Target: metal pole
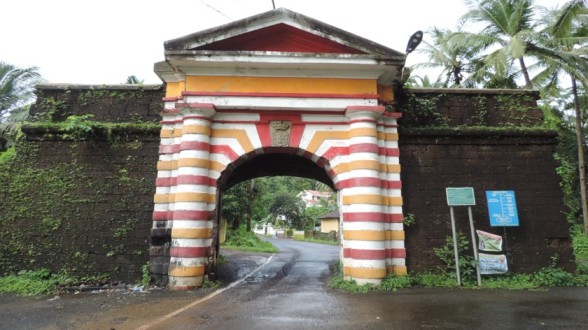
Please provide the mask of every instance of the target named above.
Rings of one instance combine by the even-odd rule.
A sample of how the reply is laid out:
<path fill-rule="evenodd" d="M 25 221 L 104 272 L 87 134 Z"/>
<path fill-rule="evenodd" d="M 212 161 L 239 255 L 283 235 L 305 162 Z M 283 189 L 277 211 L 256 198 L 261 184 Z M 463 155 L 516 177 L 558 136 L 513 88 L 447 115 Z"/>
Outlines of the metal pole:
<path fill-rule="evenodd" d="M 481 276 L 479 260 L 478 252 L 477 247 L 473 221 L 472 211 L 471 207 L 468 207 L 469 223 L 470 225 L 472 244 L 476 265 L 476 269 L 477 279 L 478 286 L 481 286 Z"/>
<path fill-rule="evenodd" d="M 457 241 L 457 237 L 455 221 L 454 211 L 453 207 L 450 207 L 451 222 L 453 239 L 455 262 L 457 281 L 457 285 L 461 287 L 461 280 L 459 264 L 459 257 Z"/>

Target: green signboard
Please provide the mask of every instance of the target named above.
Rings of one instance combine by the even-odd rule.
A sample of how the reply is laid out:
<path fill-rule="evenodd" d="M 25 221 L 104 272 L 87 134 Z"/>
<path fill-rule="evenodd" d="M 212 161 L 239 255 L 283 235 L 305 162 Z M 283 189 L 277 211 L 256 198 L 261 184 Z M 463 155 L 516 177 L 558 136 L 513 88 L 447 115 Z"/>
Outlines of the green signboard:
<path fill-rule="evenodd" d="M 456 187 L 454 188 L 446 188 L 447 202 L 448 206 L 472 206 L 476 205 L 475 200 L 474 191 L 472 187 Z"/>

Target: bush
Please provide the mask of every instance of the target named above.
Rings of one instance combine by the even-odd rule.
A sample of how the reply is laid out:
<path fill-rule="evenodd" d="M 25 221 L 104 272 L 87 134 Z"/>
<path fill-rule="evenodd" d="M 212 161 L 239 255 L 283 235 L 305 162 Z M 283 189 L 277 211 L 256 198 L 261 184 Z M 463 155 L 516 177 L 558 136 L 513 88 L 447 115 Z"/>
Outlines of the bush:
<path fill-rule="evenodd" d="M 251 232 L 247 232 L 245 227 L 241 226 L 238 230 L 227 230 L 227 238 L 224 245 L 226 247 L 230 247 L 248 251 L 265 252 L 274 253 L 279 250 L 276 248 L 269 242 L 262 241 L 255 233 Z"/>
<path fill-rule="evenodd" d="M 16 275 L 11 275 L 3 277 L 0 277 L 0 293 L 7 293 L 28 296 L 47 294 L 57 290 L 58 283 L 65 281 L 65 276 L 52 274 L 46 269 L 41 269 L 34 271 L 21 271 Z"/>

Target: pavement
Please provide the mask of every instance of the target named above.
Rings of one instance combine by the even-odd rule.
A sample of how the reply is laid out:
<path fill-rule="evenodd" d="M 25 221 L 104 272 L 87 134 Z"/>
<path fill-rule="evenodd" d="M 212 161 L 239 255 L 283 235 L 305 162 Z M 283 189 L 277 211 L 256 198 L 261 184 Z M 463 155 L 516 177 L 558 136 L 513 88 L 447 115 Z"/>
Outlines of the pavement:
<path fill-rule="evenodd" d="M 111 289 L 33 297 L 0 295 L 0 329 L 146 329 L 145 325 L 151 325 L 150 329 L 264 329 L 270 328 L 291 329 L 309 328 L 318 329 L 469 329 L 473 328 L 484 329 L 588 329 L 588 288 L 552 288 L 542 291 L 519 291 L 451 288 L 435 289 L 412 288 L 391 292 L 375 292 L 364 294 L 353 294 L 328 288 L 328 263 L 338 256 L 337 251 L 323 252 L 322 260 L 314 259 L 320 246 L 299 247 L 296 242 L 283 242 L 282 252 L 278 255 L 221 250 L 227 261 L 218 272 L 223 285 L 220 290 L 242 278 L 244 282 L 207 300 L 218 289 L 204 289 L 192 291 L 170 291 L 166 289 L 153 288 L 144 291 L 136 289 Z M 252 277 L 248 273 L 271 260 Z"/>

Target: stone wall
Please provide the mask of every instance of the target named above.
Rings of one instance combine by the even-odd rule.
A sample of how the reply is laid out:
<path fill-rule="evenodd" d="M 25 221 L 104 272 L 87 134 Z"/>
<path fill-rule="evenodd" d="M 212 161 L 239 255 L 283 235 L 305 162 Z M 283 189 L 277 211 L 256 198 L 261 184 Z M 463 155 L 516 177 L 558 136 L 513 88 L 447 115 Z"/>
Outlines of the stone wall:
<path fill-rule="evenodd" d="M 0 216 L 0 274 L 26 269 L 47 268 L 56 271 L 66 270 L 72 276 L 106 275 L 114 281 L 133 281 L 141 278 L 142 268 L 149 259 L 150 230 L 152 225 L 152 202 L 158 157 L 159 135 L 158 113 L 162 106 L 163 89 L 159 86 L 134 87 L 130 86 L 62 86 L 48 85 L 39 87 L 37 103 L 31 112 L 39 122 L 23 126 L 24 137 L 17 145 L 16 158 L 1 165 Z M 65 133 L 58 124 L 70 115 L 81 116 L 93 114 L 86 119 L 117 123 L 101 125 L 81 120 Z M 86 135 L 82 129 L 85 124 L 93 129 Z"/>
<path fill-rule="evenodd" d="M 164 90 L 161 86 L 77 86 L 43 85 L 38 88 L 37 104 L 31 112 L 39 123 L 23 126 L 25 137 L 18 144 L 16 157 L 1 165 L 0 180 L 3 188 L 0 192 L 0 273 L 43 267 L 58 271 L 63 269 L 80 276 L 106 274 L 113 280 L 132 281 L 140 278 L 142 268 L 149 259 L 154 191 L 159 141 L 159 118 Z M 474 216 L 478 228 L 503 235 L 502 229 L 489 228 L 483 190 L 515 189 L 522 226 L 505 230 L 512 269 L 519 271 L 533 271 L 550 264 L 552 255 L 559 255 L 560 266 L 573 269 L 572 250 L 553 155 L 557 141 L 555 133 L 534 127 L 541 124 L 542 116 L 536 106 L 537 92 L 469 90 L 412 90 L 399 96 L 396 108 L 404 117 L 400 122 L 400 160 L 402 168 L 404 211 L 415 216 L 416 223 L 406 229 L 408 271 L 433 271 L 440 263 L 432 248 L 444 246 L 446 236 L 450 234 L 449 210 L 445 201 L 445 186 L 474 186 L 477 199 Z M 460 230 L 468 234 L 467 216 L 461 208 L 457 213 Z M 64 130 L 63 122 L 70 116 L 76 116 L 69 130 Z"/>

